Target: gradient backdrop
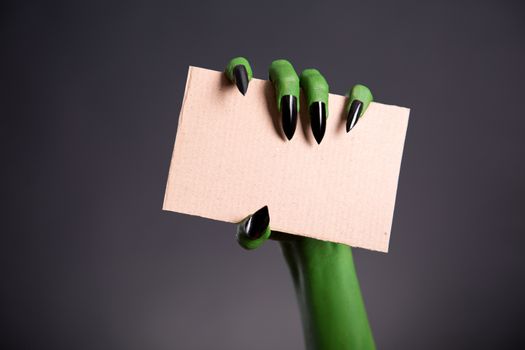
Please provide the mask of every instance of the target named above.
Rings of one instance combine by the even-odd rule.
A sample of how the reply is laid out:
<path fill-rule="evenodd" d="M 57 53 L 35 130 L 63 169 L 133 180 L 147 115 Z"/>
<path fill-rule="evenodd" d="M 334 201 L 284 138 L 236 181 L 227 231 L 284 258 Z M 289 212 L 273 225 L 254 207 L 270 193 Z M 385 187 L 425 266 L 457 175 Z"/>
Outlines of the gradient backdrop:
<path fill-rule="evenodd" d="M 246 1 L 124 2 L 2 3 L 0 10 L 2 205 L 0 256 L 0 348 L 5 349 L 303 349 L 299 316 L 289 275 L 277 244 L 271 242 L 253 253 L 242 250 L 235 241 L 233 225 L 160 211 L 188 65 L 222 70 L 231 57 L 242 54 L 251 60 L 256 78 L 265 78 L 272 59 L 289 58 L 298 70 L 313 66 L 324 72 L 333 93 L 343 94 L 357 81 L 369 85 L 378 101 L 412 107 L 412 111 L 403 160 L 389 255 L 356 249 L 356 265 L 379 349 L 518 349 L 523 343 L 524 302 L 525 118 L 523 111 L 525 75 L 525 6 L 519 1 L 437 1 L 433 3 L 398 1 L 327 2 Z"/>

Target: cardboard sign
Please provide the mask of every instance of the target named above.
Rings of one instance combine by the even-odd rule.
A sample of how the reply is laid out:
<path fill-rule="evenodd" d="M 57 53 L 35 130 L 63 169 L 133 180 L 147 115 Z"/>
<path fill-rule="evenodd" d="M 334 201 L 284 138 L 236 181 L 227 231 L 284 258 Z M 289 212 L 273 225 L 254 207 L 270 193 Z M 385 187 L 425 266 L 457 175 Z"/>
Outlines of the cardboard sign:
<path fill-rule="evenodd" d="M 408 123 L 409 109 L 372 102 L 366 112 L 348 134 L 345 129 L 347 97 L 330 94 L 329 99 L 329 116 L 325 135 L 320 145 L 315 142 L 310 127 L 307 107 L 301 97 L 299 122 L 294 136 L 290 142 L 284 136 L 272 86 L 269 81 L 252 79 L 245 97 L 226 78 L 224 73 L 190 66 L 188 75 L 166 190 L 163 209 L 227 222 L 236 223 L 263 206 L 268 204 L 271 229 L 289 233 L 378 251 L 387 252 L 388 248 L 404 141 Z"/>

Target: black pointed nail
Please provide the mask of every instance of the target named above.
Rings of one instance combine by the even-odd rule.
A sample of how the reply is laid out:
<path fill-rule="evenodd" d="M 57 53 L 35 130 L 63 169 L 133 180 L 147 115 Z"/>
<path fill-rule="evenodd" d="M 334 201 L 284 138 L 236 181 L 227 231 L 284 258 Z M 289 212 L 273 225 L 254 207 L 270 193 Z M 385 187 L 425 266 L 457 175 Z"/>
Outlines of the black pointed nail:
<path fill-rule="evenodd" d="M 236 85 L 241 93 L 245 95 L 247 91 L 249 82 L 248 78 L 248 74 L 244 65 L 241 64 L 234 67 L 233 72 Z"/>
<path fill-rule="evenodd" d="M 309 110 L 310 117 L 311 127 L 314 137 L 319 145 L 324 136 L 326 129 L 326 107 L 324 102 L 315 102 L 310 105 Z"/>
<path fill-rule="evenodd" d="M 288 140 L 291 140 L 295 132 L 297 123 L 297 97 L 290 95 L 286 95 L 281 98 L 281 102 L 282 124 L 283 130 Z"/>
<path fill-rule="evenodd" d="M 359 119 L 363 105 L 363 103 L 359 100 L 355 99 L 351 104 L 347 118 L 346 129 L 347 133 L 353 128 Z"/>
<path fill-rule="evenodd" d="M 244 228 L 246 233 L 249 238 L 254 239 L 260 238 L 268 226 L 270 219 L 267 205 L 265 206 L 255 212 L 245 223 L 245 227 Z"/>

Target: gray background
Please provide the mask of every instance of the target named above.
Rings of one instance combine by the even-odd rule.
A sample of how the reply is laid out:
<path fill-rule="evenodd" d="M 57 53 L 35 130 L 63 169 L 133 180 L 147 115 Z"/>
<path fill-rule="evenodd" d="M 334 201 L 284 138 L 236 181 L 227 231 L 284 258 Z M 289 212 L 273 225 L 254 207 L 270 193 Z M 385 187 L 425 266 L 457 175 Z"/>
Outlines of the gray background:
<path fill-rule="evenodd" d="M 2 224 L 0 250 L 0 346 L 8 349 L 302 349 L 303 341 L 291 281 L 277 245 L 273 241 L 253 253 L 244 251 L 235 242 L 233 225 L 160 211 L 188 64 L 221 70 L 232 56 L 243 55 L 251 60 L 256 78 L 265 78 L 271 60 L 289 58 L 298 70 L 314 66 L 324 73 L 334 93 L 344 94 L 357 81 L 369 85 L 378 101 L 412 107 L 412 113 L 405 148 L 389 255 L 355 249 L 356 262 L 371 322 L 379 349 L 487 349 L 518 348 L 523 342 L 524 303 L 525 157 L 523 101 L 525 74 L 525 8 L 519 1 L 359 2 L 183 2 L 75 2 L 56 3 L 1 3 L 1 46 Z"/>

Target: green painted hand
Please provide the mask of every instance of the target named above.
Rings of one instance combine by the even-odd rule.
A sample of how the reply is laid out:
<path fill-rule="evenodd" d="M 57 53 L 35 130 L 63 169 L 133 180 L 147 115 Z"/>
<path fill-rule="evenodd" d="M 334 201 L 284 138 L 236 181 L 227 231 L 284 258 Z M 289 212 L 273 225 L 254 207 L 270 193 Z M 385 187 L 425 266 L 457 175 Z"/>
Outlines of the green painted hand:
<path fill-rule="evenodd" d="M 313 350 L 363 350 L 376 349 L 369 324 L 354 265 L 351 248 L 345 245 L 277 232 L 270 229 L 270 214 L 266 206 L 246 218 L 237 225 L 237 240 L 244 249 L 256 249 L 269 239 L 278 241 L 291 272 L 301 312 L 306 348 Z M 308 69 L 298 76 L 290 62 L 283 60 L 273 61 L 268 72 L 275 89 L 277 109 L 281 112 L 283 130 L 288 139 L 292 139 L 296 126 L 300 92 L 302 87 L 307 102 L 312 131 L 319 144 L 324 136 L 328 114 L 328 100 L 329 88 L 327 82 L 318 70 Z M 362 85 L 355 85 L 350 92 L 347 110 L 347 133 L 351 130 L 359 119 L 363 115 L 372 99 L 372 95 L 369 89 Z M 231 60 L 226 69 L 226 74 L 232 83 L 236 83 L 241 93 L 245 94 L 253 74 L 248 61 L 241 57 Z"/>

